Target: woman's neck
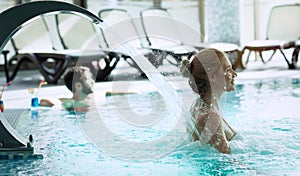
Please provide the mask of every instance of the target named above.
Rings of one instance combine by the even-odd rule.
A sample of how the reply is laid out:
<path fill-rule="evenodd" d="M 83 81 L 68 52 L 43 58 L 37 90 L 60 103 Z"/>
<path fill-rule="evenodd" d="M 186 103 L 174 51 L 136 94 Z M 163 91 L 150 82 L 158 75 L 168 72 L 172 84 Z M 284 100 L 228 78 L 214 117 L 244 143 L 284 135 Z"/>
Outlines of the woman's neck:
<path fill-rule="evenodd" d="M 200 97 L 204 102 L 212 107 L 215 107 L 218 111 L 219 109 L 219 102 L 221 95 L 219 94 L 209 94 L 209 97 L 208 95 L 200 96 Z"/>

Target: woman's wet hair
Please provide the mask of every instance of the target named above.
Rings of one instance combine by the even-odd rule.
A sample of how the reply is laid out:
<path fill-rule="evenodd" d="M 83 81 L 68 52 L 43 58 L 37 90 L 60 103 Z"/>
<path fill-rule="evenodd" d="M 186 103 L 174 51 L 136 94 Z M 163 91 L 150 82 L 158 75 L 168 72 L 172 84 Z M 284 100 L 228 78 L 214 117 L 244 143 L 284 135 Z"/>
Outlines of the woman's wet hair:
<path fill-rule="evenodd" d="M 210 75 L 217 73 L 221 65 L 220 60 L 220 58 L 226 57 L 225 53 L 219 50 L 211 48 L 206 49 L 200 51 L 200 52 L 193 57 L 191 61 L 187 60 L 183 60 L 181 63 L 180 71 L 183 76 L 189 78 L 189 84 L 193 91 L 201 96 L 207 95 L 211 93 L 211 86 L 209 78 L 209 74 Z"/>
<path fill-rule="evenodd" d="M 78 82 L 82 84 L 83 90 L 84 93 L 87 94 L 93 93 L 93 87 L 95 82 L 93 78 L 93 76 L 88 67 L 80 66 L 74 66 L 76 67 L 72 67 L 67 70 L 64 76 L 64 79 L 66 87 L 72 92 L 75 90 L 75 83 Z"/>

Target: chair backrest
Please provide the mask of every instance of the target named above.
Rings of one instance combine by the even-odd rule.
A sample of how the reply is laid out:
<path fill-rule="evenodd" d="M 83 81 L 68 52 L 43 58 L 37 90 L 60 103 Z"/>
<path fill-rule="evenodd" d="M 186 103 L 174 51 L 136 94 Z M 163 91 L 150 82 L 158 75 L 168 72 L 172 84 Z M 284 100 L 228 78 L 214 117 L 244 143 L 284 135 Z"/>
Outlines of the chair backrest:
<path fill-rule="evenodd" d="M 77 15 L 71 14 L 65 14 L 61 13 L 63 14 L 57 14 L 56 16 L 57 30 L 61 39 L 61 41 L 64 47 L 64 49 L 79 49 L 83 50 L 88 49 L 90 50 L 95 49 L 99 49 L 99 44 L 91 45 L 90 43 L 91 41 L 95 41 L 95 38 L 97 38 L 97 32 L 96 32 L 94 24 L 92 22 L 85 18 Z"/>
<path fill-rule="evenodd" d="M 97 34 L 94 26 L 92 22 L 85 18 L 77 15 L 71 14 L 65 14 L 58 14 L 43 16 L 43 15 L 27 23 L 15 34 L 11 40 L 12 45 L 16 53 L 25 52 L 50 52 L 55 50 L 76 49 L 86 49 L 88 45 L 88 50 L 95 49 L 99 49 L 99 44 L 91 44 L 91 42 L 96 42 L 95 37 Z"/>
<path fill-rule="evenodd" d="M 162 40 L 176 42 L 182 44 L 182 38 L 180 32 L 178 28 L 178 24 L 177 22 L 166 9 L 162 8 L 158 8 L 154 7 L 155 8 L 149 8 L 141 11 L 140 13 L 143 29 L 149 43 L 149 45 L 153 45 L 156 42 L 161 42 L 158 40 Z"/>
<path fill-rule="evenodd" d="M 138 19 L 132 18 L 130 13 L 127 10 L 118 8 L 110 8 L 108 9 L 104 9 L 99 11 L 99 16 L 103 21 L 102 25 L 103 27 L 102 33 L 107 47 L 110 48 L 118 47 L 118 45 L 126 43 L 132 45 L 132 47 L 143 47 L 143 43 L 142 40 L 143 36 L 140 35 L 136 26 L 136 20 L 140 20 Z"/>
<path fill-rule="evenodd" d="M 44 23 L 44 22 L 41 17 L 39 17 L 32 20 L 27 23 L 12 37 L 11 41 L 16 53 L 30 51 L 34 52 L 35 51 L 45 51 L 52 50 L 52 42 L 48 32 L 47 28 Z"/>
<path fill-rule="evenodd" d="M 293 4 L 289 5 L 281 5 L 273 7 L 270 13 L 267 30 L 267 39 L 269 40 L 273 39 L 274 40 L 295 40 L 299 39 L 300 35 L 300 5 L 296 4 Z"/>
<path fill-rule="evenodd" d="M 65 47 L 64 44 L 60 35 L 57 23 L 58 23 L 57 16 L 57 14 L 53 14 L 55 15 L 43 15 L 42 18 L 48 30 L 50 37 L 52 41 L 54 51 L 55 50 L 62 50 L 66 49 L 66 45 Z"/>

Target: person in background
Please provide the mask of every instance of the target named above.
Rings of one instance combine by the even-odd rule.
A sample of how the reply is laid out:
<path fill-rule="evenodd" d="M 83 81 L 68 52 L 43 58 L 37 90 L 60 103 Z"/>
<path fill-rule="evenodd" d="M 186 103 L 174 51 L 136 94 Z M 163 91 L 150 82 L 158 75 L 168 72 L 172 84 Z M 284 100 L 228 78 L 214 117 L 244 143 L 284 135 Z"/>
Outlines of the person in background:
<path fill-rule="evenodd" d="M 62 108 L 63 106 L 66 110 L 73 111 L 71 110 L 77 111 L 81 111 L 85 112 L 89 110 L 91 105 L 91 99 L 90 95 L 93 93 L 94 89 L 95 80 L 93 79 L 93 75 L 88 67 L 80 66 L 74 66 L 76 67 L 72 67 L 67 70 L 63 77 L 65 84 L 65 85 L 72 93 L 72 97 L 70 98 L 59 98 Z M 56 105 L 55 101 L 54 100 L 46 99 L 41 99 L 40 102 L 40 106 L 46 106 L 51 107 Z"/>
<path fill-rule="evenodd" d="M 224 52 L 211 48 L 201 50 L 201 51 L 192 58 L 191 61 L 187 60 L 183 60 L 181 64 L 180 71 L 183 76 L 188 78 L 189 84 L 192 89 L 196 94 L 196 98 L 191 106 L 190 111 L 193 118 L 192 120 L 195 125 L 194 129 L 187 129 L 194 141 L 199 141 L 201 146 L 205 145 L 208 143 L 220 152 L 227 154 L 231 153 L 229 142 L 237 133 L 225 120 L 219 109 L 219 101 L 224 92 L 235 91 L 234 83 L 237 73 L 233 70 L 230 62 Z"/>

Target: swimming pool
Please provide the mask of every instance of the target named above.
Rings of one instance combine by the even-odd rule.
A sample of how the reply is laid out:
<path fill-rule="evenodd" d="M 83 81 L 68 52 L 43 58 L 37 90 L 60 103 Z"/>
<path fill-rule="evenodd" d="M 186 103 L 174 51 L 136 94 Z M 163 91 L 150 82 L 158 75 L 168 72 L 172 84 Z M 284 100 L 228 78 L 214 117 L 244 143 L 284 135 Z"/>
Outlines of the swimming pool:
<path fill-rule="evenodd" d="M 43 154 L 44 158 L 37 160 L 0 160 L 0 174 L 25 175 L 140 175 L 260 175 L 295 175 L 300 172 L 300 112 L 299 108 L 300 90 L 300 79 L 276 79 L 276 80 L 239 82 L 236 86 L 236 91 L 226 94 L 222 110 L 227 121 L 237 130 L 240 135 L 230 143 L 232 150 L 232 154 L 228 155 L 221 154 L 209 146 L 200 147 L 195 143 L 185 143 L 177 146 L 167 147 L 168 139 L 164 137 L 172 130 L 171 139 L 176 136 L 180 138 L 184 135 L 180 128 L 170 129 L 177 125 L 167 117 L 172 113 L 157 91 L 146 91 L 128 95 L 106 97 L 101 103 L 96 112 L 102 120 L 103 127 L 110 130 L 110 134 L 104 130 L 94 134 L 96 136 L 103 136 L 103 144 L 95 145 L 87 138 L 88 129 L 84 126 L 90 119 L 83 115 L 70 113 L 60 110 L 40 110 L 37 118 L 31 117 L 30 111 L 22 117 L 17 127 L 20 134 L 25 136 L 33 134 L 35 141 L 36 152 Z M 150 114 L 154 117 L 139 126 L 129 119 L 120 119 L 120 113 L 123 118 L 127 112 L 129 116 L 134 114 L 136 120 Z M 146 146 L 144 151 L 138 151 L 128 147 L 126 143 L 113 142 L 122 139 L 132 144 L 144 143 L 152 147 Z M 184 95 L 186 90 L 179 90 L 179 94 Z M 143 155 L 148 151 L 149 155 Z M 158 140 L 158 143 L 151 143 Z"/>

